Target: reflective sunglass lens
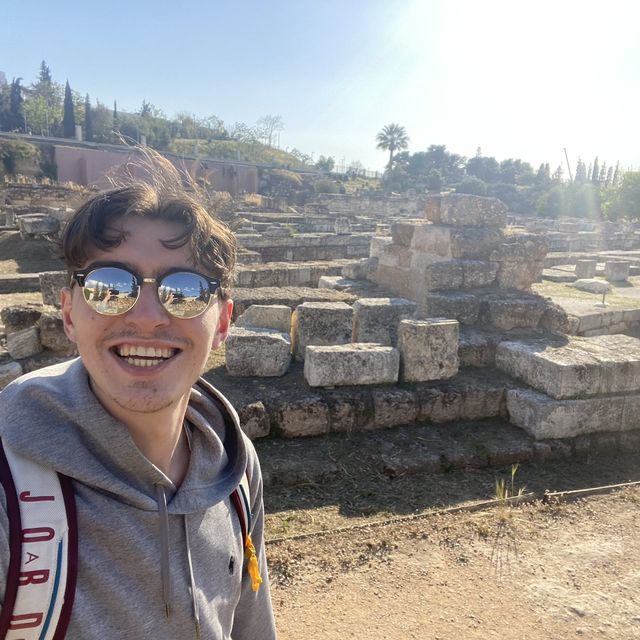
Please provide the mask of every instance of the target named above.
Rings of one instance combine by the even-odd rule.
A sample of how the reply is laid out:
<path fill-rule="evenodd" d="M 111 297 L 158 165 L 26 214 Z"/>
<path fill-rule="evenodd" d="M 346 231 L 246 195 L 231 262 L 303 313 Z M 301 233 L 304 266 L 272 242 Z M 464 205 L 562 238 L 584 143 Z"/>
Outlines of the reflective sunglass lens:
<path fill-rule="evenodd" d="M 194 317 L 205 311 L 209 304 L 211 296 L 209 284 L 205 278 L 195 273 L 185 272 L 177 272 L 162 278 L 158 291 L 159 299 L 169 313 L 177 317 L 186 318 Z"/>
<path fill-rule="evenodd" d="M 124 313 L 132 308 L 138 296 L 138 285 L 135 277 L 126 270 L 114 267 L 103 267 L 91 271 L 86 277 L 83 289 L 83 294 L 88 304 L 99 313 L 106 315 L 116 315 Z"/>

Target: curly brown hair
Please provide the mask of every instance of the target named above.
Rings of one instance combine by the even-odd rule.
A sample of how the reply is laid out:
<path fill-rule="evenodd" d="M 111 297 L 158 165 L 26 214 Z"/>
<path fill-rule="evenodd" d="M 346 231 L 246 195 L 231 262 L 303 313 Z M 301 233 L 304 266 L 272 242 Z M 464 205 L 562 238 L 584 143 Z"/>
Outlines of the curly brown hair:
<path fill-rule="evenodd" d="M 84 266 L 95 249 L 105 251 L 117 246 L 125 239 L 123 232 L 116 223 L 124 217 L 134 216 L 179 223 L 184 229 L 177 236 L 162 244 L 166 247 L 172 249 L 188 245 L 193 257 L 194 266 L 200 266 L 221 281 L 220 296 L 224 299 L 228 297 L 233 275 L 237 250 L 236 238 L 226 224 L 208 212 L 203 194 L 193 179 L 185 172 L 178 171 L 167 159 L 148 149 L 139 150 L 142 157 L 126 164 L 122 176 L 110 179 L 114 187 L 92 197 L 77 209 L 65 227 L 60 242 L 62 256 L 69 272 Z"/>

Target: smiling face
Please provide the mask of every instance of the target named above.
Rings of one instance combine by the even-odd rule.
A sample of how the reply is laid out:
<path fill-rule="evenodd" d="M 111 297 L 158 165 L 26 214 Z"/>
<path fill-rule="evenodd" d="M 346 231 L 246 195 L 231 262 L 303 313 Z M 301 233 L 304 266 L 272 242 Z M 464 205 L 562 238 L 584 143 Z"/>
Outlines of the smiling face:
<path fill-rule="evenodd" d="M 135 417 L 135 413 L 152 413 L 186 406 L 191 387 L 203 370 L 210 350 L 221 345 L 227 335 L 233 303 L 215 298 L 202 315 L 186 319 L 174 317 L 160 304 L 155 283 L 146 283 L 141 286 L 139 299 L 130 311 L 118 316 L 105 316 L 94 311 L 83 298 L 82 289 L 77 285 L 62 291 L 62 311 L 65 333 L 76 345 L 90 377 L 93 391 L 107 411 L 124 422 Z M 137 217 L 122 218 L 120 226 L 126 237 L 120 245 L 106 251 L 95 250 L 84 267 L 96 262 L 119 262 L 147 278 L 155 278 L 174 268 L 190 270 L 195 268 L 188 246 L 171 249 L 162 244 L 176 236 L 180 226 L 174 223 Z"/>

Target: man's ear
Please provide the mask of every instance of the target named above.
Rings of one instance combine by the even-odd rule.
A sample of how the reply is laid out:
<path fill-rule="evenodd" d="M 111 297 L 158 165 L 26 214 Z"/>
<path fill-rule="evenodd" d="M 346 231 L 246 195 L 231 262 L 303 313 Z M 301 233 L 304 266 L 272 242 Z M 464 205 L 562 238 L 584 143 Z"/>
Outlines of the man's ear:
<path fill-rule="evenodd" d="M 61 309 L 64 331 L 69 340 L 75 343 L 77 342 L 75 328 L 72 318 L 72 289 L 68 287 L 64 287 L 61 291 Z"/>
<path fill-rule="evenodd" d="M 229 299 L 220 302 L 219 305 L 220 310 L 219 315 L 218 322 L 212 345 L 212 349 L 217 349 L 223 344 L 227 337 L 230 326 L 233 309 L 233 301 Z"/>

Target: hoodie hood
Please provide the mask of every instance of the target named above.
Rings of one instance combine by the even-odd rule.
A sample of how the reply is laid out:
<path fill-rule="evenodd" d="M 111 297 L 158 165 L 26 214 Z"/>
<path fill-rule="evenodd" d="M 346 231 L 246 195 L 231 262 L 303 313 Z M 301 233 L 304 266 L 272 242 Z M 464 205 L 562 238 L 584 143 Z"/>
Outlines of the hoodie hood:
<path fill-rule="evenodd" d="M 138 450 L 125 425 L 108 414 L 90 389 L 88 372 L 79 358 L 72 361 L 38 370 L 15 381 L 3 390 L 0 405 L 0 437 L 15 451 L 77 481 L 109 494 L 115 499 L 146 511 L 158 511 L 157 486 L 163 487 L 167 497 L 168 514 L 188 514 L 204 510 L 227 498 L 240 482 L 247 466 L 247 451 L 236 413 L 227 400 L 201 378 L 192 389 L 186 416 L 193 445 L 188 471 L 179 488 Z"/>

